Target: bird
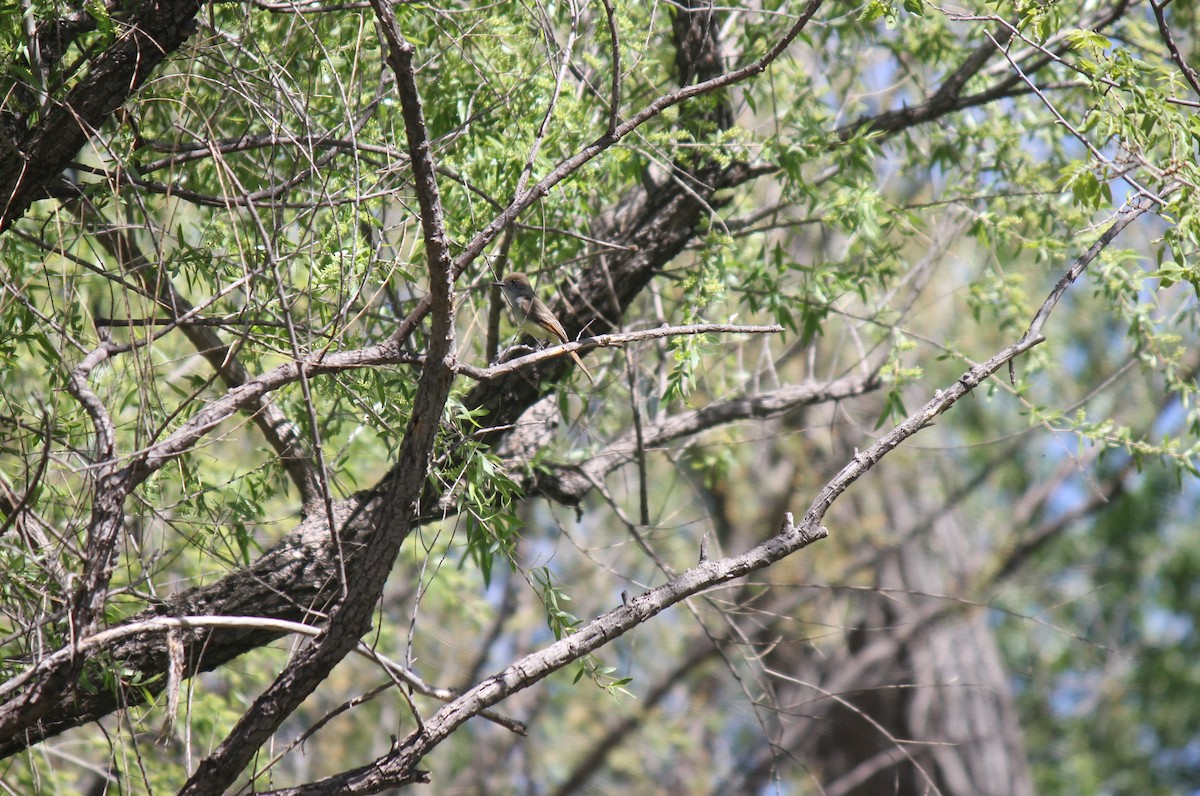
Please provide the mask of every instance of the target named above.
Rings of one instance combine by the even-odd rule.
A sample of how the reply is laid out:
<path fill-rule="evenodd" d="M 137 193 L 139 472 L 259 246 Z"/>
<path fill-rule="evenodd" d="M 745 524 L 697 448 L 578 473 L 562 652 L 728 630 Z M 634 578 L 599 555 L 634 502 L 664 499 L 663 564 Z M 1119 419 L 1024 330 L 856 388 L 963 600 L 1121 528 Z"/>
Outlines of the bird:
<path fill-rule="evenodd" d="M 525 273 L 513 272 L 503 279 L 492 284 L 501 288 L 509 304 L 516 322 L 522 330 L 538 339 L 547 340 L 556 338 L 562 343 L 568 343 L 569 339 L 563 327 L 552 311 L 539 299 Z M 595 380 L 575 351 L 569 351 L 570 355 L 592 384 L 595 384 Z"/>

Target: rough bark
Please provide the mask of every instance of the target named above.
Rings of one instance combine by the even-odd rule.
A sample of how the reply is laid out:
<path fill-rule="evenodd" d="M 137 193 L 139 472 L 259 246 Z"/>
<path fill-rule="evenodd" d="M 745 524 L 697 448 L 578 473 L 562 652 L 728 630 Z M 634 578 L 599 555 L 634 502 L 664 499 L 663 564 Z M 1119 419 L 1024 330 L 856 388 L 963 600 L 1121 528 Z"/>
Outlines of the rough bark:
<path fill-rule="evenodd" d="M 61 99 L 50 98 L 42 110 L 5 108 L 3 123 L 6 145 L 0 158 L 0 196 L 5 197 L 0 219 L 0 233 L 8 229 L 37 200 L 62 192 L 62 187 L 53 187 L 96 129 L 135 93 L 158 66 L 184 43 L 195 28 L 194 20 L 203 4 L 200 0 L 133 0 L 117 7 L 111 14 L 121 23 L 116 40 L 99 56 L 93 60 L 87 74 Z M 88 22 L 72 17 L 46 30 L 55 32 L 43 54 L 60 56 L 67 42 L 90 28 Z"/>
<path fill-rule="evenodd" d="M 677 175 L 648 177 L 599 222 L 595 235 L 623 245 L 623 250 L 608 252 L 575 283 L 560 285 L 561 304 L 555 308 L 572 338 L 583 328 L 596 335 L 618 326 L 625 311 L 655 276 L 694 239 L 698 225 L 713 208 L 715 192 L 746 183 L 770 169 L 736 163 L 726 166 L 676 164 Z M 27 130 L 27 119 L 8 120 L 16 153 L 0 157 L 0 186 L 9 198 L 0 219 L 0 231 L 9 227 L 35 200 L 51 193 L 51 187 L 96 127 L 136 89 L 159 63 L 185 41 L 201 2 L 130 3 L 131 31 L 112 45 L 78 87 Z M 339 545 L 323 512 L 305 518 L 289 535 L 256 561 L 215 584 L 176 595 L 130 621 L 153 615 L 249 614 L 302 621 L 328 609 L 341 590 L 335 563 L 338 547 L 354 561 L 370 530 L 377 527 L 393 483 L 414 473 L 401 464 L 375 488 L 334 504 L 333 514 Z M 476 386 L 463 401 L 469 407 L 485 408 L 492 431 L 482 434 L 486 444 L 499 444 L 509 432 L 505 429 L 545 393 L 564 365 L 561 361 Z M 0 755 L 8 755 L 62 731 L 100 717 L 156 691 L 154 687 L 119 693 L 89 694 L 69 685 L 25 732 L 0 740 Z M 270 633 L 224 629 L 189 631 L 183 634 L 187 675 L 217 667 L 275 637 Z M 693 25 L 676 24 L 683 79 L 704 79 L 721 60 L 715 26 L 699 17 L 702 36 Z M 104 653 L 145 678 L 167 670 L 166 637 L 148 635 L 124 640 Z M 921 113 L 887 120 L 887 133 L 960 109 L 961 82 Z M 427 492 L 414 512 L 417 521 L 445 514 L 444 495 Z M 713 122 L 723 124 L 727 111 L 718 101 Z M 975 664 L 982 672 L 994 662 L 981 655 Z M 913 652 L 936 660 L 937 649 Z"/>

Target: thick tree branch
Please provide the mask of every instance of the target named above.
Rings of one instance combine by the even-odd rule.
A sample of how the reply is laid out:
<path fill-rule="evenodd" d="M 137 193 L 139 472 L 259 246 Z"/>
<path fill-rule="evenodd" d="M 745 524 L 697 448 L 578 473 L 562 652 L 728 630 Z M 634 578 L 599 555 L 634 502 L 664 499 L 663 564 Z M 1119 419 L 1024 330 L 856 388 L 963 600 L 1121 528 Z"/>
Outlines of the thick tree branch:
<path fill-rule="evenodd" d="M 375 13 L 389 45 L 388 60 L 396 77 L 419 205 L 429 270 L 432 323 L 427 359 L 415 394 L 412 416 L 402 441 L 395 474 L 378 519 L 366 537 L 363 552 L 345 565 L 344 597 L 335 603 L 324 629 L 313 645 L 300 651 L 247 712 L 217 749 L 203 760 L 185 785 L 180 794 L 219 794 L 229 786 L 256 754 L 258 750 L 370 629 L 371 617 L 401 544 L 419 517 L 420 498 L 426 487 L 439 427 L 454 376 L 453 362 L 455 353 L 453 277 L 448 238 L 425 121 L 413 67 L 414 48 L 401 36 L 388 0 L 374 0 Z"/>
<path fill-rule="evenodd" d="M 244 601 L 246 613 L 277 610 L 302 618 L 311 607 L 326 607 L 341 591 L 329 581 L 337 572 L 327 564 L 343 546 L 349 556 L 362 549 L 371 530 L 386 524 L 384 506 L 404 471 L 399 466 L 377 489 L 335 504 L 336 540 L 322 518 L 302 522 L 283 542 L 249 567 L 235 572 L 217 586 L 179 595 L 159 609 L 167 614 L 225 612 L 229 601 Z M 718 189 L 738 185 L 764 172 L 739 163 L 723 167 L 711 164 L 697 167 L 691 177 L 704 188 L 690 196 L 672 184 L 650 185 L 630 197 L 620 216 L 602 219 L 603 234 L 592 235 L 625 248 L 611 251 L 602 266 L 588 271 L 577 289 L 560 291 L 572 306 L 600 308 L 603 318 L 615 321 L 659 270 L 693 238 L 696 221 L 712 209 L 706 205 Z M 203 410 L 184 427 L 140 454 L 128 474 L 137 482 L 183 452 L 234 412 L 264 399 L 268 392 L 297 379 L 302 367 L 308 376 L 335 372 L 341 368 L 384 365 L 400 361 L 399 347 L 392 341 L 363 350 L 330 355 L 316 362 L 287 364 L 230 391 Z M 465 270 L 502 229 L 573 171 L 662 110 L 706 91 L 717 90 L 760 71 L 781 52 L 820 3 L 812 2 L 784 42 L 750 67 L 669 94 L 600 138 L 552 171 L 516 199 L 469 243 L 453 265 L 455 275 Z M 473 389 L 466 404 L 488 408 L 497 429 L 487 440 L 495 442 L 507 433 L 498 429 L 520 415 L 541 392 L 538 381 L 521 372 Z M 227 630 L 228 635 L 205 633 L 189 645 L 189 664 L 206 670 L 266 641 Z M 39 727 L 28 739 L 6 742 L 0 751 L 8 753 L 32 741 L 108 712 L 116 703 L 111 697 L 78 694 L 80 711 Z M 141 637 L 125 642 L 121 649 L 151 674 L 163 665 L 158 648 Z M 435 303 L 434 292 L 397 330 L 397 338 L 405 338 Z M 592 319 L 560 313 L 575 333 Z M 441 368 L 446 362 L 431 348 L 429 368 Z M 279 594 L 289 593 L 291 602 L 281 601 Z M 196 610 L 181 610 L 185 604 L 194 605 Z"/>
<path fill-rule="evenodd" d="M 1008 43 L 1018 31 L 1011 23 L 994 16 L 968 18 L 973 20 L 994 22 L 999 28 L 994 34 L 988 34 L 989 41 L 980 44 L 956 69 L 945 78 L 939 88 L 921 103 L 862 117 L 835 130 L 837 138 L 844 141 L 865 132 L 892 134 L 932 121 L 948 114 L 974 107 L 979 107 L 1026 91 L 1019 88 L 1020 78 L 1015 76 L 1000 81 L 981 91 L 967 95 L 963 93 L 969 80 L 979 74 L 991 56 Z M 1080 23 L 1080 27 L 1090 30 L 1101 30 L 1115 22 L 1127 13 L 1130 6 L 1129 0 L 1119 0 L 1108 10 Z M 1057 54 L 1046 51 L 1045 55 L 1033 61 L 1024 71 L 1030 75 L 1047 66 Z M 1064 42 L 1061 47 L 1064 51 L 1068 45 Z"/>
<path fill-rule="evenodd" d="M 79 641 L 93 632 L 102 613 L 107 595 L 107 589 L 116 561 L 116 543 L 124 523 L 124 501 L 131 488 L 128 479 L 115 466 L 115 425 L 105 406 L 88 384 L 92 372 L 110 357 L 113 346 L 106 342 L 97 347 L 70 372 L 66 388 L 85 410 L 93 422 L 95 468 L 92 474 L 92 505 L 84 552 L 84 570 L 68 606 L 70 639 L 65 660 L 0 708 L 0 739 L 19 734 L 46 716 L 55 705 L 58 695 L 79 676 L 86 659 L 79 651 Z"/>
<path fill-rule="evenodd" d="M 105 119 L 124 103 L 145 81 L 163 60 L 180 47 L 194 29 L 194 18 L 204 3 L 200 0 L 160 0 L 154 3 L 130 0 L 121 8 L 114 8 L 114 13 L 126 11 L 118 36 L 108 49 L 94 60 L 87 75 L 79 81 L 61 101 L 51 100 L 47 110 L 32 128 L 26 128 L 23 120 L 11 118 L 14 136 L 0 161 L 0 232 L 5 231 L 26 212 L 31 203 L 48 195 L 48 186 L 58 178 Z M 76 26 L 68 25 L 64 35 L 77 36 Z"/>

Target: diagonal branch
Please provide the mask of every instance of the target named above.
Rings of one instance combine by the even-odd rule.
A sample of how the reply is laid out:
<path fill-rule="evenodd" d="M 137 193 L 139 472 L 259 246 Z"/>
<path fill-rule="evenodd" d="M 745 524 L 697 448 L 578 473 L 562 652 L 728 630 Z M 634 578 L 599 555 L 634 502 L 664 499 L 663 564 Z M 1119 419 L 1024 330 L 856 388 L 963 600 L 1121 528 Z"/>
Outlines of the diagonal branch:
<path fill-rule="evenodd" d="M 1154 198 L 1145 194 L 1137 197 L 1119 212 L 1114 220 L 1088 249 L 1078 257 L 1055 286 L 1035 315 L 1022 339 L 1029 339 L 1041 336 L 1043 327 L 1065 292 L 1103 250 L 1108 247 L 1124 228 L 1153 207 Z"/>
<path fill-rule="evenodd" d="M 366 766 L 300 787 L 275 791 L 278 796 L 314 796 L 328 792 L 369 793 L 421 779 L 422 773 L 415 768 L 421 759 L 470 718 L 594 651 L 691 596 L 765 568 L 828 535 L 821 522 L 826 512 L 846 489 L 907 438 L 918 432 L 1011 360 L 1040 343 L 1041 339 L 1028 339 L 1009 346 L 985 362 L 972 367 L 951 385 L 936 391 L 932 399 L 868 449 L 858 454 L 822 489 L 798 525 L 788 513 L 778 533 L 743 554 L 704 562 L 665 584 L 633 598 L 579 628 L 577 632 L 516 661 L 440 709 L 387 755 Z"/>
<path fill-rule="evenodd" d="M 138 280 L 145 293 L 171 314 L 165 324 L 178 324 L 184 335 L 229 389 L 239 387 L 251 379 L 249 373 L 235 354 L 236 346 L 226 346 L 216 332 L 202 324 L 179 320 L 195 313 L 196 308 L 176 290 L 168 274 L 161 268 L 151 271 L 149 260 L 132 234 L 107 225 L 95 231 L 96 238 L 120 266 L 122 271 Z M 317 470 L 304 444 L 300 429 L 271 401 L 259 397 L 243 407 L 276 454 L 298 491 L 305 512 L 312 510 L 320 499 L 321 491 Z"/>
<path fill-rule="evenodd" d="M 378 518 L 368 534 L 363 549 L 346 567 L 345 596 L 336 602 L 323 631 L 311 646 L 302 650 L 258 698 L 216 750 L 202 761 L 179 793 L 190 795 L 223 793 L 278 728 L 346 655 L 354 650 L 360 637 L 370 629 L 372 613 L 401 545 L 418 518 L 420 502 L 432 464 L 432 452 L 454 376 L 455 343 L 453 281 L 449 244 L 429 140 L 413 66 L 414 47 L 400 35 L 391 5 L 387 0 L 372 0 L 376 15 L 389 46 L 388 61 L 396 77 L 417 193 L 430 276 L 431 328 L 427 358 L 415 395 L 412 415 L 400 448 L 395 474 Z"/>
<path fill-rule="evenodd" d="M 1178 48 L 1165 15 L 1165 7 L 1171 0 L 1150 0 L 1150 5 L 1153 11 L 1161 37 L 1168 48 L 1172 58 L 1195 93 L 1200 97 L 1200 73 L 1188 63 Z"/>
<path fill-rule="evenodd" d="M 698 83 L 681 87 L 658 97 L 629 119 L 606 132 L 571 156 L 561 161 L 537 183 L 517 195 L 504 210 L 466 244 L 454 263 L 454 276 L 460 275 L 508 225 L 514 222 L 525 210 L 546 196 L 555 185 L 572 175 L 597 156 L 618 143 L 621 139 L 664 111 L 689 99 L 716 91 L 760 74 L 779 57 L 802 31 L 824 0 L 809 0 L 796 21 L 788 30 L 762 57 L 742 67 Z M 430 298 L 426 298 L 419 302 L 399 326 L 393 338 L 397 342 L 410 336 L 429 310 Z"/>
<path fill-rule="evenodd" d="M 61 101 L 50 100 L 49 108 L 32 129 L 22 129 L 23 121 L 11 119 L 18 130 L 0 163 L 0 232 L 4 232 L 25 213 L 31 203 L 46 196 L 48 186 L 61 175 L 97 128 L 140 87 L 163 60 L 180 47 L 194 29 L 194 19 L 203 4 L 202 0 L 160 0 L 154 3 L 128 2 L 129 12 L 119 36 L 92 64 L 88 74 L 79 81 Z"/>

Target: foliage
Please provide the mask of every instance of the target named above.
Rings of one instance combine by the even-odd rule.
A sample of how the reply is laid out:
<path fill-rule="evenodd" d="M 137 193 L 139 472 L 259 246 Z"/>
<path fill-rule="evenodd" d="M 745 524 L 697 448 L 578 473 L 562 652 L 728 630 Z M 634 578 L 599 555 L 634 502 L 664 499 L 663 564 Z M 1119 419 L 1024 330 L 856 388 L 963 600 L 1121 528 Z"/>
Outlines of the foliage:
<path fill-rule="evenodd" d="M 216 614 L 242 575 L 291 577 L 237 617 L 325 623 L 343 608 L 374 527 L 399 548 L 358 657 L 345 657 L 224 786 L 267 790 L 320 781 L 426 741 L 449 705 L 496 681 L 507 689 L 416 755 L 441 791 L 593 791 L 758 792 L 988 792 L 1001 765 L 1012 793 L 1172 793 L 1197 779 L 1195 509 L 1200 416 L 1196 398 L 1200 151 L 1195 9 L 1182 3 L 971 3 L 959 10 L 908 0 L 820 8 L 765 69 L 676 103 L 656 100 L 767 56 L 804 13 L 796 3 L 710 9 L 697 4 L 398 4 L 393 10 L 414 62 L 442 214 L 421 216 L 431 196 L 420 178 L 382 4 L 220 2 L 181 20 L 191 37 L 94 130 L 65 173 L 49 177 L 28 209 L 6 209 L 0 243 L 0 674 L 11 684 L 81 638 L 156 616 Z M 106 647 L 71 672 L 76 692 L 113 699 L 100 721 L 9 753 L 3 784 L 15 790 L 179 790 L 280 673 L 324 642 L 251 625 L 244 657 L 198 664 L 223 631 L 187 637 L 191 677 L 174 683 L 165 652 L 148 669 Z M 105 55 L 171 4 L 38 2 L 0 7 L 2 170 L 16 168 L 69 92 L 97 73 Z M 573 338 L 629 330 L 646 338 L 584 351 L 600 385 L 592 392 L 563 356 L 508 374 L 479 371 L 523 353 L 490 282 L 516 270 L 527 272 Z M 729 580 L 712 573 L 776 534 L 785 510 L 801 517 L 836 475 L 853 469 L 858 482 L 824 506 L 829 539 Z M 875 462 L 865 452 L 979 364 L 1021 342 L 1030 326 L 1046 339 Z M 95 621 L 76 624 L 113 473 L 132 474 Z M 436 361 L 435 239 L 441 223 L 456 268 L 452 356 Z M 711 575 L 679 605 L 616 629 L 648 590 Z M 718 331 L 651 339 L 656 326 L 699 323 L 779 324 L 778 334 Z M 282 549 L 307 562 L 306 577 L 254 569 Z M 422 402 L 428 381 L 444 366 L 455 381 L 434 413 Z M 956 732 L 953 715 L 997 729 L 993 746 Z M 227 399 L 288 374 L 207 424 Z M 402 459 L 422 427 L 435 428 L 430 450 Z M 408 496 L 404 463 L 428 468 Z M 659 110 L 617 137 L 612 131 L 653 106 Z"/>

